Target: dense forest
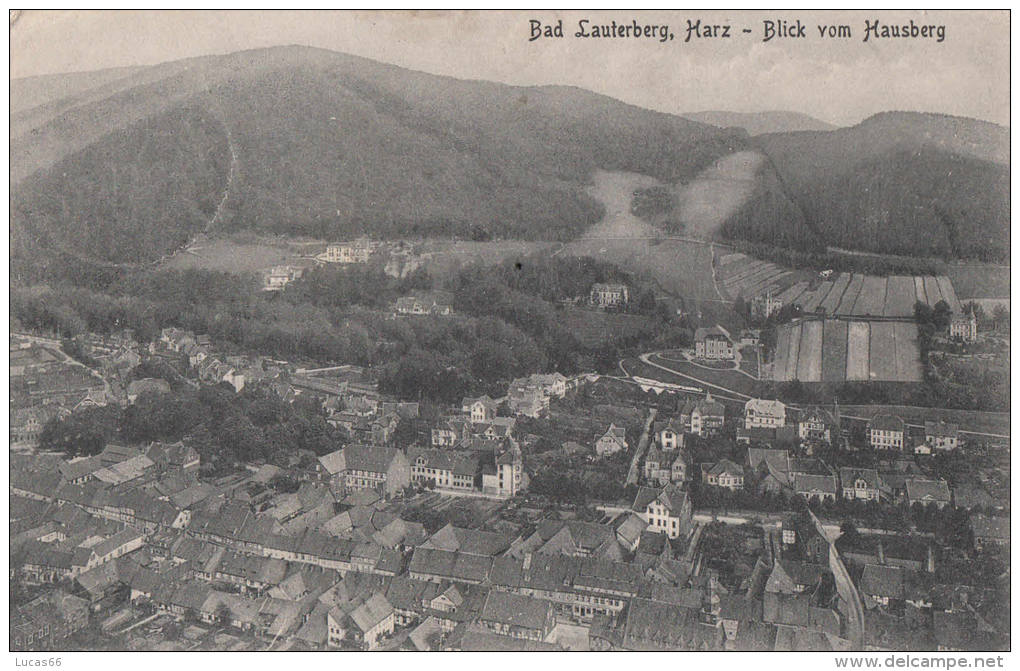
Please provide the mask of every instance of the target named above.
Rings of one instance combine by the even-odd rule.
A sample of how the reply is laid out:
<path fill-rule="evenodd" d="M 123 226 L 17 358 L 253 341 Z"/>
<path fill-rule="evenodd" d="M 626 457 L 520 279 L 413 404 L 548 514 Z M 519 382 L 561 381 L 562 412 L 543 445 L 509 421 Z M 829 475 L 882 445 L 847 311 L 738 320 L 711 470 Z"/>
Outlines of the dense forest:
<path fill-rule="evenodd" d="M 583 343 L 563 322 L 563 306 L 556 301 L 586 294 L 592 282 L 629 279 L 618 267 L 588 259 L 526 260 L 497 266 L 470 265 L 461 270 L 446 287 L 436 287 L 426 271 L 420 270 L 399 281 L 372 267 L 317 268 L 275 295 L 257 291 L 255 279 L 208 271 L 135 271 L 109 284 L 105 291 L 59 285 L 16 288 L 11 291 L 11 315 L 27 326 L 69 338 L 84 332 L 106 333 L 131 327 L 143 342 L 154 339 L 162 328 L 173 326 L 207 334 L 223 346 L 295 361 L 355 364 L 374 367 L 384 390 L 403 398 L 452 403 L 469 393 L 501 393 L 512 378 L 554 369 L 568 375 L 583 370 L 605 370 L 614 367 L 622 352 L 655 344 L 665 346 L 689 340 L 690 332 L 681 324 L 673 324 L 650 290 L 634 287 L 630 311 L 648 327 L 620 334 L 605 333 L 597 344 Z M 453 298 L 454 315 L 394 319 L 391 308 L 396 298 L 417 290 L 448 289 Z M 603 317 L 602 312 L 584 310 L 580 316 Z"/>
<path fill-rule="evenodd" d="M 143 444 L 153 441 L 185 441 L 199 452 L 205 470 L 212 475 L 233 471 L 240 462 L 265 461 L 286 467 L 288 458 L 303 449 L 320 456 L 339 448 L 346 435 L 326 422 L 317 404 L 300 399 L 291 405 L 271 392 L 246 388 L 240 395 L 228 388 L 206 386 L 196 390 L 189 388 L 163 394 L 148 392 L 142 394 L 128 407 L 109 406 L 85 409 L 66 418 L 52 420 L 44 426 L 40 439 L 40 449 L 62 451 L 73 457 L 97 454 L 111 441 L 123 441 L 130 444 Z"/>

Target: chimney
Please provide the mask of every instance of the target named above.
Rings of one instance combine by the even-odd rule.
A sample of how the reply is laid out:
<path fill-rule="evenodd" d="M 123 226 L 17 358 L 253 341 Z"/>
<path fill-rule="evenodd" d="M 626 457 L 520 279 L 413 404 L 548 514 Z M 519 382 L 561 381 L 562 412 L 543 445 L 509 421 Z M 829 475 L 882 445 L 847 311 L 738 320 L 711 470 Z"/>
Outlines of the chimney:
<path fill-rule="evenodd" d="M 886 563 L 885 558 L 884 547 L 883 542 L 879 538 L 877 552 L 878 550 L 878 558 L 879 564 L 883 565 Z"/>
<path fill-rule="evenodd" d="M 930 573 L 935 573 L 935 564 L 933 548 L 931 543 L 929 541 L 927 548 L 927 556 L 926 571 Z"/>

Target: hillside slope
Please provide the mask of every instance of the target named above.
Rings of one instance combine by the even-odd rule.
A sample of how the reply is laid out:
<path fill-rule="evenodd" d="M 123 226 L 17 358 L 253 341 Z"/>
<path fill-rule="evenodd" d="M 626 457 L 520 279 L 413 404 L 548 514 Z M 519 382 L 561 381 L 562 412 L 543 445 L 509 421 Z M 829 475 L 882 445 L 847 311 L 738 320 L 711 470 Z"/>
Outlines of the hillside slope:
<path fill-rule="evenodd" d="M 156 66 L 12 81 L 11 146 L 11 241 L 14 278 L 81 277 L 82 265 L 105 272 L 172 254 L 196 233 L 241 230 L 338 240 L 357 235 L 574 240 L 602 218 L 602 206 L 587 192 L 597 171 L 639 173 L 675 190 L 679 222 L 690 232 L 802 248 L 837 246 L 872 251 L 998 259 L 1008 252 L 1008 129 L 967 119 L 907 113 L 880 114 L 850 129 L 763 134 L 752 138 L 742 128 L 723 128 L 640 108 L 573 87 L 515 87 L 429 75 L 352 56 L 306 47 L 282 47 L 183 60 Z M 740 175 L 724 169 L 742 156 L 758 156 Z"/>
<path fill-rule="evenodd" d="M 832 131 L 836 126 L 804 114 L 791 111 L 771 111 L 747 113 L 712 110 L 699 112 L 681 114 L 681 116 L 690 120 L 725 128 L 736 127 L 744 129 L 752 136 L 770 133 L 780 133 L 802 131 Z"/>
<path fill-rule="evenodd" d="M 216 227 L 341 238 L 367 232 L 380 237 L 409 234 L 571 239 L 600 218 L 601 207 L 584 192 L 595 169 L 637 171 L 671 182 L 688 179 L 723 155 L 747 146 L 747 136 L 635 107 L 579 89 L 556 87 L 524 88 L 438 77 L 322 50 L 293 47 L 200 58 L 143 69 L 12 116 L 13 236 L 24 253 L 63 241 L 100 261 L 119 262 L 157 258 L 185 241 L 223 192 L 228 165 L 226 148 L 238 156 L 230 190 Z M 184 197 L 193 201 L 179 221 L 167 215 L 180 210 Z M 155 151 L 151 137 L 170 144 Z M 173 146 L 174 136 L 188 138 Z M 125 234 L 137 229 L 137 240 Z"/>
<path fill-rule="evenodd" d="M 986 122 L 941 115 L 896 112 L 877 115 L 854 127 L 827 132 L 804 132 L 762 135 L 753 140 L 770 159 L 783 183 L 783 188 L 804 214 L 807 223 L 824 245 L 891 254 L 975 258 L 1002 260 L 1009 256 L 1009 130 Z M 763 236 L 748 225 L 728 227 L 730 237 L 759 239 Z"/>

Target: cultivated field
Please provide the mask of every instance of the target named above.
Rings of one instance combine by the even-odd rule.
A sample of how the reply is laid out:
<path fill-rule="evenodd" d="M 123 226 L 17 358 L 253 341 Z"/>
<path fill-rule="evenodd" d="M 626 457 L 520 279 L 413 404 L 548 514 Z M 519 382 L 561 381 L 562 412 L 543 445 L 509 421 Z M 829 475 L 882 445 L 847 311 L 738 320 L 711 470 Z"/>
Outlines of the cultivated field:
<path fill-rule="evenodd" d="M 922 380 L 923 368 L 919 356 L 918 332 L 914 324 L 902 322 L 893 322 L 894 330 L 896 353 L 897 380 Z"/>
<path fill-rule="evenodd" d="M 942 300 L 941 290 L 936 277 L 932 276 L 924 276 L 924 282 L 925 290 L 928 304 L 933 306 L 941 300 Z"/>
<path fill-rule="evenodd" d="M 796 378 L 806 382 L 817 382 L 821 380 L 823 323 L 819 319 L 803 323 Z"/>
<path fill-rule="evenodd" d="M 896 381 L 897 377 L 894 332 L 894 322 L 871 322 L 870 327 L 870 342 L 869 379 L 873 381 Z"/>
<path fill-rule="evenodd" d="M 720 254 L 717 263 L 717 275 L 723 292 L 732 300 L 739 296 L 749 299 L 762 294 L 771 288 L 775 295 L 783 294 L 800 282 L 804 282 L 802 289 L 807 286 L 806 280 L 814 274 L 804 271 L 792 271 L 772 263 L 755 259 L 738 252 Z"/>
<path fill-rule="evenodd" d="M 865 276 L 858 274 L 852 274 L 852 278 L 845 291 L 836 309 L 835 314 L 852 314 L 854 305 L 863 285 Z"/>
<path fill-rule="evenodd" d="M 799 380 L 803 382 L 883 381 L 902 382 L 917 382 L 922 378 L 916 325 L 909 322 L 824 320 L 812 319 L 798 321 L 780 327 L 777 338 L 773 376 L 775 381 Z"/>
<path fill-rule="evenodd" d="M 802 323 L 798 322 L 790 328 L 789 347 L 789 351 L 785 379 L 789 380 L 796 379 L 796 373 L 799 362 L 799 356 L 802 333 Z"/>
<path fill-rule="evenodd" d="M 915 290 L 913 278 L 904 276 L 893 276 L 888 278 L 885 305 L 883 309 L 883 315 L 889 317 L 895 317 L 913 314 L 914 305 L 917 300 Z"/>
<path fill-rule="evenodd" d="M 835 314 L 843 296 L 851 281 L 852 275 L 843 273 L 832 284 L 832 286 L 828 293 L 818 306 L 827 314 Z"/>
<path fill-rule="evenodd" d="M 853 321 L 848 323 L 846 377 L 847 381 L 865 381 L 869 379 L 869 361 L 870 355 L 869 351 L 870 331 L 868 322 Z"/>
<path fill-rule="evenodd" d="M 886 278 L 865 276 L 861 289 L 857 297 L 851 314 L 869 316 L 883 316 L 886 290 Z"/>
<path fill-rule="evenodd" d="M 822 360 L 822 381 L 829 382 L 843 382 L 847 373 L 847 354 L 848 322 L 841 320 L 824 320 L 823 325 Z"/>
<path fill-rule="evenodd" d="M 717 277 L 721 290 L 731 299 L 741 296 L 748 299 L 761 295 L 770 289 L 783 305 L 798 305 L 804 313 L 849 317 L 878 317 L 905 319 L 913 317 L 914 304 L 918 301 L 932 305 L 944 299 L 956 313 L 962 310 L 950 277 L 871 276 L 858 273 L 838 273 L 822 281 L 816 273 L 804 270 L 792 271 L 772 263 L 755 259 L 740 253 L 727 253 L 717 259 Z M 958 269 L 955 273 L 976 285 L 977 277 Z M 1005 290 L 1008 296 L 1008 283 Z"/>
<path fill-rule="evenodd" d="M 773 379 L 777 381 L 787 381 L 787 372 L 789 368 L 789 353 L 792 328 L 782 328 L 778 330 L 775 350 L 773 358 Z"/>

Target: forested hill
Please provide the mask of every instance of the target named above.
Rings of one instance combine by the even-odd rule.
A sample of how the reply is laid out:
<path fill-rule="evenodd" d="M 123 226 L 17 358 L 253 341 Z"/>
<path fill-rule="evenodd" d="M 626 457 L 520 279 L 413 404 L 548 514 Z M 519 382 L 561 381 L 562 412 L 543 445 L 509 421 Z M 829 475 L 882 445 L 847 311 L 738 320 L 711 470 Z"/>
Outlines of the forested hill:
<path fill-rule="evenodd" d="M 581 89 L 558 87 L 525 88 L 434 76 L 315 48 L 286 47 L 194 59 L 99 77 L 91 88 L 76 76 L 67 98 L 53 96 L 54 81 L 34 82 L 35 96 L 43 104 L 12 114 L 13 231 L 15 256 L 34 258 L 40 249 L 76 250 L 81 256 L 114 262 L 157 258 L 181 244 L 214 217 L 219 228 L 340 238 L 366 233 L 379 237 L 410 234 L 572 239 L 601 217 L 601 206 L 584 193 L 595 169 L 637 171 L 671 182 L 687 180 L 721 156 L 748 146 L 746 132 L 726 130 L 635 107 Z"/>
<path fill-rule="evenodd" d="M 11 261 L 14 280 L 86 276 L 69 268 L 106 272 L 118 264 L 146 262 L 176 251 L 198 232 L 244 230 L 339 240 L 366 233 L 374 237 L 423 236 L 568 240 L 575 238 L 603 216 L 602 207 L 586 191 L 596 170 L 637 172 L 674 185 L 687 184 L 736 151 L 764 153 L 750 196 L 720 229 L 727 236 L 800 248 L 843 247 L 908 254 L 1001 258 L 1008 253 L 1007 130 L 967 119 L 896 113 L 874 117 L 853 128 L 768 134 L 752 137 L 742 128 L 723 128 L 640 108 L 573 87 L 520 87 L 435 76 L 329 51 L 302 47 L 281 47 L 119 70 L 12 81 L 11 119 Z M 707 214 L 718 210 L 709 181 L 701 180 L 697 203 Z"/>
<path fill-rule="evenodd" d="M 753 136 L 770 133 L 801 131 L 827 131 L 836 128 L 836 126 L 804 114 L 790 111 L 771 111 L 747 113 L 722 111 L 705 111 L 683 114 L 683 118 L 720 127 L 741 127 Z"/>
<path fill-rule="evenodd" d="M 965 118 L 931 114 L 892 112 L 870 117 L 857 126 L 825 132 L 768 133 L 753 140 L 770 159 L 783 183 L 784 192 L 801 208 L 808 226 L 825 245 L 903 255 L 978 258 L 1000 261 L 1009 259 L 1009 130 L 994 124 Z M 754 229 L 748 226 L 729 232 L 736 238 L 754 238 Z"/>

